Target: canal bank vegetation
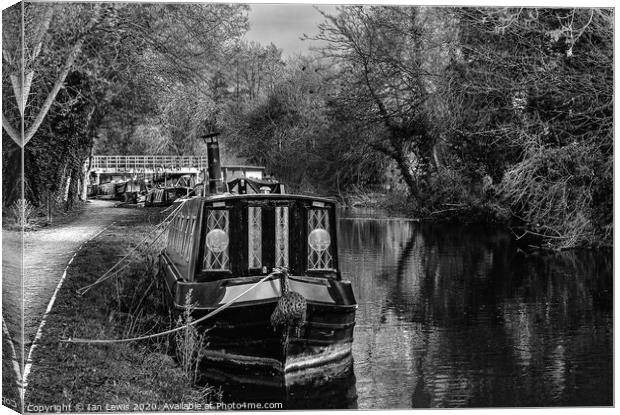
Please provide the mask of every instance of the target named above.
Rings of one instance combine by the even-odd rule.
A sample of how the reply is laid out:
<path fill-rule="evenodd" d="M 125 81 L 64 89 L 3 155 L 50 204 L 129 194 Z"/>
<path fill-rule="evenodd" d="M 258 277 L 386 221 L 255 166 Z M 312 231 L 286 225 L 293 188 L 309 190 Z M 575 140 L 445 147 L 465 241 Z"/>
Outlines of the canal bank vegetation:
<path fill-rule="evenodd" d="M 382 192 L 388 200 L 377 203 L 392 205 L 417 218 L 470 220 L 511 224 L 518 236 L 538 236 L 543 245 L 558 249 L 612 244 L 613 136 L 612 11 L 600 9 L 525 9 L 342 7 L 333 15 L 327 14 L 314 39 L 324 41 L 319 60 L 299 60 L 290 65 L 285 80 L 258 102 L 247 106 L 244 128 L 235 138 L 244 154 L 292 180 L 304 188 L 309 183 L 335 195 L 347 194 L 357 203 L 377 201 L 372 193 Z M 252 151 L 258 146 L 270 149 L 269 155 Z"/>
<path fill-rule="evenodd" d="M 196 367 L 200 357 L 198 350 L 198 336 L 193 327 L 179 332 L 175 341 L 174 335 L 136 342 L 103 345 L 66 343 L 61 340 L 71 338 L 94 339 L 118 339 L 156 333 L 184 324 L 183 316 L 172 316 L 168 308 L 162 279 L 157 279 L 157 243 L 146 249 L 140 249 L 128 268 L 115 277 L 93 287 L 82 296 L 77 295 L 77 290 L 94 282 L 114 263 L 142 240 L 163 217 L 155 213 L 144 211 L 142 215 L 133 215 L 130 222 L 111 226 L 102 234 L 82 248 L 67 271 L 67 276 L 54 305 L 53 318 L 48 319 L 34 357 L 25 402 L 34 405 L 71 405 L 71 411 L 88 412 L 87 404 L 93 405 L 91 411 L 161 411 L 166 405 L 179 405 L 185 403 L 215 404 L 221 401 L 221 393 L 210 386 L 197 384 Z M 117 405 L 115 409 L 105 409 L 106 404 Z"/>
<path fill-rule="evenodd" d="M 71 208 L 67 209 L 65 201 L 51 201 L 50 205 L 36 206 L 26 199 L 17 199 L 12 205 L 4 209 L 2 217 L 2 229 L 6 231 L 17 231 L 21 230 L 28 231 L 35 231 L 45 227 L 60 225 L 68 223 L 74 220 L 83 211 L 86 206 L 87 201 L 78 200 L 73 203 Z"/>
<path fill-rule="evenodd" d="M 75 202 L 85 196 L 85 162 L 93 152 L 98 136 L 105 144 L 107 133 L 115 135 L 116 146 L 102 145 L 112 150 L 122 151 L 131 147 L 130 141 L 140 141 L 132 136 L 138 126 L 147 125 L 153 116 L 158 122 L 161 115 L 155 101 L 183 85 L 201 79 L 212 67 L 205 67 L 205 60 L 221 54 L 221 49 L 246 30 L 245 5 L 202 5 L 82 3 L 27 3 L 17 4 L 3 11 L 3 131 L 3 208 L 10 206 L 18 199 L 25 198 L 35 206 L 45 205 L 49 199 L 62 204 L 69 211 Z M 171 123 L 165 132 L 173 138 L 184 133 Z M 23 136 L 19 130 L 23 121 Z M 22 166 L 26 174 L 21 178 Z"/>
<path fill-rule="evenodd" d="M 324 21 L 308 38 L 314 40 L 315 49 L 297 57 L 286 57 L 276 44 L 264 45 L 242 39 L 248 28 L 248 7 L 240 5 L 197 5 L 79 4 L 45 5 L 29 2 L 26 6 L 27 24 L 50 21 L 48 36 L 36 37 L 41 31 L 27 31 L 27 45 L 42 45 L 41 52 L 31 57 L 35 70 L 25 117 L 28 132 L 35 130 L 26 149 L 26 197 L 37 206 L 50 194 L 70 205 L 80 194 L 83 161 L 90 154 L 188 154 L 205 152 L 199 137 L 205 131 L 220 131 L 225 161 L 259 164 L 295 190 L 330 194 L 347 204 L 386 207 L 417 218 L 510 224 L 518 237 L 537 237 L 544 246 L 560 249 L 613 244 L 613 13 L 612 9 L 460 8 L 345 6 L 323 15 Z M 11 127 L 17 125 L 21 112 L 16 100 L 7 99 L 3 137 L 4 207 L 19 197 L 15 185 L 16 146 L 11 144 Z M 19 68 L 3 58 L 3 91 L 9 98 L 17 90 L 9 77 Z M 49 107 L 47 90 L 61 82 Z M 48 110 L 40 125 L 35 116 Z M 20 17 L 6 12 L 2 18 Z"/>

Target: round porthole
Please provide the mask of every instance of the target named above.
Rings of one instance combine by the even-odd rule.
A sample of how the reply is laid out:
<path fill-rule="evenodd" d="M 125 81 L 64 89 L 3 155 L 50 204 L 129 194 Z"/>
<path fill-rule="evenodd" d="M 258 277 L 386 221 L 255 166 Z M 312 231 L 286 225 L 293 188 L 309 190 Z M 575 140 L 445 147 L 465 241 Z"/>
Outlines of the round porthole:
<path fill-rule="evenodd" d="M 313 229 L 308 236 L 308 243 L 312 249 L 320 252 L 326 250 L 330 246 L 331 242 L 331 238 L 329 233 L 324 229 Z"/>
<path fill-rule="evenodd" d="M 229 239 L 227 233 L 220 229 L 213 229 L 207 234 L 206 241 L 207 246 L 212 252 L 216 253 L 220 253 L 224 251 L 227 247 L 229 243 Z"/>

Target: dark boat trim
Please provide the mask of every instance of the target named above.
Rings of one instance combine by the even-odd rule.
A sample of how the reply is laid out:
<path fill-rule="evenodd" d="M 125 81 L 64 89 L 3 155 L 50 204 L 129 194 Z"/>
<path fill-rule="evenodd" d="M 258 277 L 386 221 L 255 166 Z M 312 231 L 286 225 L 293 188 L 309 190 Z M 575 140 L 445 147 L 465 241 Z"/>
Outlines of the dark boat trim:
<path fill-rule="evenodd" d="M 262 276 L 237 277 L 209 282 L 187 282 L 180 278 L 175 277 L 175 265 L 164 252 L 160 257 L 164 262 L 165 278 L 170 294 L 175 293 L 173 302 L 176 309 L 184 309 L 185 295 L 189 290 L 196 288 L 202 291 L 195 293 L 199 297 L 192 302 L 197 302 L 193 308 L 197 311 L 212 311 L 223 305 L 224 298 L 205 298 L 200 296 L 206 288 L 218 289 L 243 285 L 249 285 L 259 281 Z M 319 301 L 307 297 L 307 304 L 326 307 L 337 312 L 348 312 L 357 308 L 349 282 L 326 278 L 312 278 L 296 276 L 290 276 L 291 283 L 297 281 L 302 284 L 310 284 L 325 287 L 328 294 L 334 289 L 338 295 L 339 299 L 351 303 L 339 304 L 335 302 Z M 240 301 L 231 305 L 230 308 L 246 307 L 250 304 L 255 305 L 275 303 L 279 300 L 279 286 L 276 275 L 263 283 L 272 285 L 276 287 L 271 297 L 261 299 L 257 298 L 246 301 Z M 215 290 L 211 293 L 215 296 Z"/>
<path fill-rule="evenodd" d="M 224 201 L 236 201 L 245 199 L 252 200 L 274 200 L 272 199 L 281 200 L 301 200 L 321 202 L 331 204 L 337 203 L 334 199 L 323 197 L 305 195 L 291 194 L 284 194 L 270 193 L 268 194 L 219 194 L 211 196 L 207 199 L 205 199 L 205 204 L 210 205 Z"/>

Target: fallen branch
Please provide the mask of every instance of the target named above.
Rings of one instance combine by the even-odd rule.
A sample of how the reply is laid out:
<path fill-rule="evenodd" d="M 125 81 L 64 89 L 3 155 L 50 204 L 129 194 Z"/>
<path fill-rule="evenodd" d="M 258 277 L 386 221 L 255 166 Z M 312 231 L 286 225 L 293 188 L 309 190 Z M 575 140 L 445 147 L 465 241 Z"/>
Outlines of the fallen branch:
<path fill-rule="evenodd" d="M 458 207 L 457 208 L 453 208 L 436 211 L 433 212 L 428 215 L 431 216 L 435 214 L 445 213 L 446 212 L 462 210 L 464 208 Z"/>

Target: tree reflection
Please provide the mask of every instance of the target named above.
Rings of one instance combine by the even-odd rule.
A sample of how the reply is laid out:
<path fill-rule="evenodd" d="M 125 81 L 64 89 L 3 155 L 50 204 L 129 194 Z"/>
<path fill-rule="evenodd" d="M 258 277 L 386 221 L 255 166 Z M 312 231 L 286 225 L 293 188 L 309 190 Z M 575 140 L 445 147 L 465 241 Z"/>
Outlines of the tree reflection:
<path fill-rule="evenodd" d="M 358 220 L 341 222 L 341 265 L 347 278 L 351 279 L 360 305 L 355 336 L 356 369 L 361 406 L 389 408 L 403 406 L 419 406 L 428 400 L 430 406 L 498 406 L 609 405 L 612 401 L 612 254 L 591 251 L 527 254 L 517 249 L 508 233 L 491 229 L 420 225 L 410 222 Z M 410 391 L 409 399 L 396 390 L 404 387 Z"/>

